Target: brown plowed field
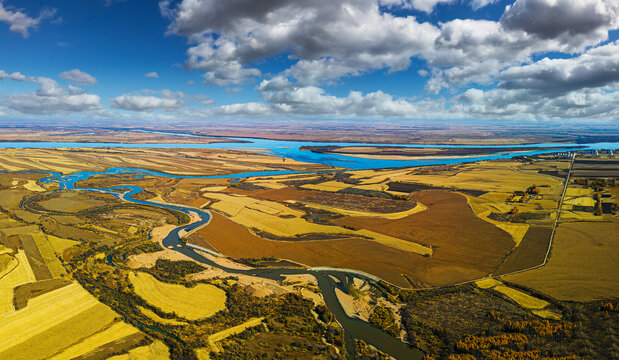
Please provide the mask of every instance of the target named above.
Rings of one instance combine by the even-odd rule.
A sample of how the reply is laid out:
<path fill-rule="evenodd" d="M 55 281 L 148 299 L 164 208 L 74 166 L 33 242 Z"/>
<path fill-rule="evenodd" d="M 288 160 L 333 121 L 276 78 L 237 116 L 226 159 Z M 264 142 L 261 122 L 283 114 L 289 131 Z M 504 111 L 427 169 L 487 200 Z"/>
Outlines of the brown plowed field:
<path fill-rule="evenodd" d="M 539 265 L 543 262 L 545 256 L 552 231 L 552 227 L 531 226 L 527 231 L 523 239 L 519 245 L 499 267 L 495 273 L 495 275 L 501 275 Z"/>
<path fill-rule="evenodd" d="M 446 285 L 483 277 L 491 272 L 513 246 L 513 241 L 508 233 L 475 216 L 462 195 L 444 190 L 424 190 L 415 195 L 414 200 L 427 206 L 429 210 L 396 220 L 377 218 L 368 218 L 346 217 L 333 221 L 338 224 L 367 229 L 402 239 L 433 246 L 433 254 L 431 258 L 417 258 L 409 266 L 409 274 L 415 279 L 430 285 Z"/>
<path fill-rule="evenodd" d="M 430 190 L 417 193 L 416 200 L 428 206 L 429 210 L 398 220 L 347 217 L 336 220 L 338 224 L 367 229 L 403 239 L 433 245 L 435 254 L 429 258 L 391 248 L 361 239 L 332 240 L 293 242 L 265 240 L 251 233 L 244 227 L 216 213 L 209 225 L 197 232 L 222 253 L 235 258 L 272 256 L 296 261 L 311 266 L 323 266 L 356 269 L 375 275 L 400 286 L 409 287 L 409 283 L 400 275 L 405 274 L 430 285 L 446 285 L 482 277 L 491 272 L 513 245 L 511 238 L 507 233 L 474 216 L 463 196 L 451 192 L 439 190 Z"/>
<path fill-rule="evenodd" d="M 383 279 L 403 287 L 409 287 L 408 283 L 400 274 L 409 274 L 417 262 L 426 259 L 418 255 L 398 250 L 370 241 L 359 239 L 309 241 L 305 242 L 299 241 L 292 242 L 263 239 L 251 233 L 243 226 L 235 223 L 221 215 L 214 213 L 210 224 L 196 232 L 225 255 L 235 258 L 252 257 L 256 258 L 272 256 L 295 261 L 311 266 L 321 266 L 347 268 L 363 271 L 378 276 Z M 197 245 L 206 247 L 204 243 L 194 243 Z"/>

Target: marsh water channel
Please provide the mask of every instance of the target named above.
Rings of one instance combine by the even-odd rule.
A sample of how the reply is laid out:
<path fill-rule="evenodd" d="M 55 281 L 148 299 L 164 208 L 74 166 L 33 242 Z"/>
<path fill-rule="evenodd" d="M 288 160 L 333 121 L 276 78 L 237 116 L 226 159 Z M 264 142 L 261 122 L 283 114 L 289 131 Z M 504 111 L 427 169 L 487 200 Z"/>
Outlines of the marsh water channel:
<path fill-rule="evenodd" d="M 113 168 L 103 172 L 84 171 L 66 175 L 53 172 L 45 172 L 52 175 L 41 180 L 42 183 L 51 182 L 60 184 L 57 191 L 74 190 L 94 191 L 111 194 L 122 200 L 144 205 L 171 209 L 186 213 L 194 212 L 199 215 L 200 220 L 174 229 L 164 238 L 163 243 L 165 247 L 181 253 L 201 263 L 221 269 L 232 274 L 242 274 L 276 280 L 284 280 L 283 275 L 308 274 L 315 276 L 327 306 L 344 329 L 347 353 L 354 354 L 354 339 L 362 340 L 399 360 L 409 359 L 414 360 L 423 358 L 423 352 L 404 343 L 364 321 L 348 317 L 336 297 L 335 288 L 347 292 L 348 285 L 355 276 L 373 283 L 373 278 L 357 272 L 347 270 L 329 269 L 275 268 L 242 270 L 225 267 L 203 256 L 193 248 L 186 245 L 178 235 L 182 230 L 189 231 L 208 224 L 210 217 L 210 212 L 179 205 L 139 200 L 131 197 L 143 190 L 139 186 L 123 185 L 105 189 L 99 188 L 77 188 L 73 185 L 94 175 L 133 174 L 137 177 L 148 175 L 178 178 L 244 178 L 254 176 L 265 176 L 295 173 L 289 170 L 252 172 L 239 174 L 212 176 L 181 176 L 134 168 Z M 576 150 L 618 149 L 619 143 L 575 144 L 542 144 L 515 146 L 520 149 L 516 152 L 493 154 L 473 157 L 418 160 L 383 160 L 356 158 L 340 155 L 314 153 L 300 150 L 301 145 L 390 146 L 385 144 L 355 144 L 321 143 L 238 138 L 247 142 L 241 143 L 192 144 L 133 144 L 111 143 L 72 143 L 38 142 L 0 143 L 0 148 L 188 148 L 253 149 L 300 161 L 346 168 L 353 170 L 458 163 L 493 159 L 510 158 L 516 155 L 529 155 Z M 409 147 L 458 147 L 445 145 L 427 145 L 402 145 Z M 527 150 L 528 147 L 550 147 L 562 147 L 551 150 Z"/>

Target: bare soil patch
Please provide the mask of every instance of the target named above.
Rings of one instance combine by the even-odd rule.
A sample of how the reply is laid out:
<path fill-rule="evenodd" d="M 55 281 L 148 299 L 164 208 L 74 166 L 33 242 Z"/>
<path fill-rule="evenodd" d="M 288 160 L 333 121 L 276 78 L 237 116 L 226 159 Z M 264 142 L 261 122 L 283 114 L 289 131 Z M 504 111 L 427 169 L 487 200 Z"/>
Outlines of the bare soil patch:
<path fill-rule="evenodd" d="M 425 190 L 416 194 L 414 199 L 427 206 L 429 210 L 400 219 L 394 220 L 378 218 L 344 217 L 333 221 L 337 224 L 367 229 L 398 238 L 432 246 L 433 254 L 430 258 L 417 257 L 408 264 L 406 273 L 415 279 L 429 285 L 440 286 L 481 278 L 491 272 L 494 268 L 512 248 L 513 242 L 508 233 L 476 217 L 468 205 L 465 197 L 456 193 L 443 190 Z"/>
<path fill-rule="evenodd" d="M 412 201 L 384 199 L 378 198 L 370 198 L 365 196 L 348 194 L 344 194 L 328 192 L 312 192 L 312 195 L 298 199 L 298 201 L 307 203 L 323 205 L 350 210 L 380 213 L 392 213 L 406 211 L 415 207 L 416 203 Z"/>
<path fill-rule="evenodd" d="M 501 275 L 539 265 L 543 262 L 545 256 L 552 231 L 552 227 L 530 226 L 521 242 L 495 272 L 495 275 Z"/>
<path fill-rule="evenodd" d="M 68 285 L 70 282 L 66 280 L 58 279 L 49 279 L 21 285 L 14 288 L 14 303 L 15 311 L 26 307 L 28 300 Z"/>
<path fill-rule="evenodd" d="M 19 235 L 24 250 L 27 256 L 28 261 L 37 280 L 44 280 L 51 279 L 52 275 L 49 270 L 37 246 L 35 241 L 32 236 L 28 235 Z"/>
<path fill-rule="evenodd" d="M 199 234 L 222 253 L 233 258 L 253 258 L 274 257 L 282 259 L 287 259 L 310 266 L 323 266 L 354 269 L 372 274 L 402 287 L 408 287 L 409 284 L 401 274 L 410 274 L 415 267 L 417 262 L 425 259 L 417 254 L 396 249 L 375 242 L 362 239 L 329 240 L 313 241 L 273 241 L 261 238 L 252 233 L 246 228 L 214 212 L 212 219 L 209 225 L 199 230 Z M 202 242 L 194 244 L 206 247 Z"/>

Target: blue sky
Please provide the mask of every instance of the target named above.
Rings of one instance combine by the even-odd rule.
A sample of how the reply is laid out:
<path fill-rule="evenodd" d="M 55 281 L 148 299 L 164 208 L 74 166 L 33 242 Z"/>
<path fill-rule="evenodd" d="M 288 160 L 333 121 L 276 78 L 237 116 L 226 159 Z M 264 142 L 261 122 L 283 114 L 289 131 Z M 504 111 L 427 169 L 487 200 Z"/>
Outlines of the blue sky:
<path fill-rule="evenodd" d="M 618 120 L 619 46 L 619 6 L 615 0 L 470 0 L 322 0 L 308 1 L 200 0 L 154 1 L 120 0 L 0 0 L 0 119 L 44 118 L 141 119 L 160 121 L 172 119 L 264 118 L 355 119 L 450 119 L 595 120 L 614 121 Z"/>

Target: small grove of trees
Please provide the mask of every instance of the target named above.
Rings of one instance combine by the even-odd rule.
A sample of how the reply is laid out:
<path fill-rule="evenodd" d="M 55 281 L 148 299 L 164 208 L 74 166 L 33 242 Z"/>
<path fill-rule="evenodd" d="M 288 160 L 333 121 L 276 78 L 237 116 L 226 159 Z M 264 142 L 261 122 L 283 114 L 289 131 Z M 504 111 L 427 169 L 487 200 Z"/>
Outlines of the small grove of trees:
<path fill-rule="evenodd" d="M 469 352 L 492 348 L 500 347 L 510 345 L 514 345 L 520 349 L 530 341 L 524 334 L 516 333 L 511 334 L 503 334 L 495 336 L 486 337 L 468 336 L 459 341 L 455 345 L 455 349 L 460 352 Z"/>
<path fill-rule="evenodd" d="M 372 313 L 369 318 L 370 323 L 391 335 L 395 337 L 399 337 L 400 333 L 400 328 L 395 318 L 393 310 L 390 307 L 378 305 L 374 309 Z"/>
<path fill-rule="evenodd" d="M 548 336 L 553 335 L 561 337 L 571 337 L 571 332 L 574 327 L 572 323 L 565 322 L 557 323 L 546 320 L 535 320 L 531 321 L 509 321 L 505 326 L 506 331 L 517 332 L 528 334 L 534 334 L 538 336 Z"/>

